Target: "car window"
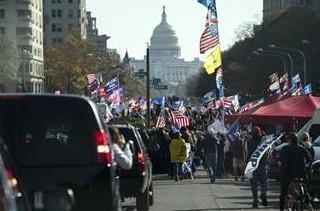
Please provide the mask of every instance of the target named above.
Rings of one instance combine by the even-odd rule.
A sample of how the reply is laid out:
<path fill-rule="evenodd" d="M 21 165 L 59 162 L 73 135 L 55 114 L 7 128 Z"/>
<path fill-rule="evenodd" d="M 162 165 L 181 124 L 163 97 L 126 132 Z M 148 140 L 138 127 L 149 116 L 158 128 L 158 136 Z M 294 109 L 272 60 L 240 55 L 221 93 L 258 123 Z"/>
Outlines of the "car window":
<path fill-rule="evenodd" d="M 318 136 L 316 140 L 313 142 L 313 146 L 320 146 L 320 136 Z"/>
<path fill-rule="evenodd" d="M 0 103 L 0 108 L 11 105 L 13 109 L 12 112 L 17 112 L 17 116 L 9 112 L 1 114 L 0 124 L 4 125 L 5 121 L 7 126 L 0 129 L 5 131 L 4 139 L 11 140 L 14 142 L 8 144 L 18 165 L 23 167 L 42 166 L 76 165 L 90 163 L 92 160 L 93 132 L 94 128 L 93 123 L 93 118 L 91 113 L 89 107 L 78 102 L 66 101 L 55 102 L 55 105 L 50 105 L 50 100 L 37 105 L 37 103 L 32 101 L 9 103 L 5 104 L 4 102 Z"/>
<path fill-rule="evenodd" d="M 135 149 L 139 149 L 141 148 L 139 143 L 138 142 L 136 135 L 133 130 L 133 129 L 126 127 L 119 127 L 119 130 L 124 136 L 127 143 L 130 139 L 131 140 L 134 142 Z"/>

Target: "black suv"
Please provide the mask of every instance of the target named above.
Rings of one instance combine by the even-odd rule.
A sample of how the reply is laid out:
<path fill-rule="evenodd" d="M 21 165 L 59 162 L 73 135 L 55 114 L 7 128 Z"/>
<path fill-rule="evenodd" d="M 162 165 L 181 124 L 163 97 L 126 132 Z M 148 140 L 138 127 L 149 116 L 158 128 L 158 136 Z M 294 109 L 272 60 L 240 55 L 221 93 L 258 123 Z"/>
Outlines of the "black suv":
<path fill-rule="evenodd" d="M 0 132 L 8 147 L 18 173 L 27 191 L 34 210 L 43 209 L 41 201 L 42 193 L 52 187 L 72 189 L 75 200 L 74 210 L 79 211 L 97 210 L 101 211 L 120 210 L 119 187 L 119 182 L 116 176 L 116 167 L 113 161 L 111 142 L 109 135 L 94 103 L 88 99 L 80 96 L 62 95 L 4 94 L 0 96 Z"/>
<path fill-rule="evenodd" d="M 119 169 L 120 181 L 120 191 L 122 199 L 129 197 L 136 197 L 136 205 L 138 211 L 144 211 L 149 210 L 149 206 L 153 205 L 152 165 L 151 161 L 148 155 L 147 150 L 137 128 L 131 125 L 110 125 L 107 127 L 114 127 L 118 128 L 120 133 L 124 135 L 126 142 L 133 141 L 133 165 L 132 169 L 128 170 Z"/>

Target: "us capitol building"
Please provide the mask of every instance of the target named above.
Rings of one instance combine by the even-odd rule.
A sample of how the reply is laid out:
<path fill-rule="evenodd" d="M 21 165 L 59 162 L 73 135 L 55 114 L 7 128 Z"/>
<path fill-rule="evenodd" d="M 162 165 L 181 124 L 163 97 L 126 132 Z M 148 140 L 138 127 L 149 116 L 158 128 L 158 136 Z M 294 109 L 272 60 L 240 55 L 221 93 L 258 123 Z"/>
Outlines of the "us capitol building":
<path fill-rule="evenodd" d="M 154 28 L 152 36 L 149 49 L 150 73 L 150 79 L 152 83 L 153 78 L 160 79 L 161 83 L 159 84 L 167 85 L 169 89 L 161 90 L 152 88 L 151 92 L 151 96 L 174 95 L 185 96 L 185 88 L 184 88 L 187 78 L 198 73 L 202 63 L 197 57 L 192 61 L 186 61 L 180 57 L 181 53 L 181 48 L 178 44 L 178 38 L 176 34 L 171 25 L 168 24 L 167 19 L 167 15 L 164 6 L 163 8 L 162 19 L 160 24 Z M 142 60 L 137 60 L 133 58 L 128 59 L 128 53 L 123 61 L 130 62 L 130 66 L 134 69 L 135 72 L 142 71 L 146 71 L 146 57 Z"/>

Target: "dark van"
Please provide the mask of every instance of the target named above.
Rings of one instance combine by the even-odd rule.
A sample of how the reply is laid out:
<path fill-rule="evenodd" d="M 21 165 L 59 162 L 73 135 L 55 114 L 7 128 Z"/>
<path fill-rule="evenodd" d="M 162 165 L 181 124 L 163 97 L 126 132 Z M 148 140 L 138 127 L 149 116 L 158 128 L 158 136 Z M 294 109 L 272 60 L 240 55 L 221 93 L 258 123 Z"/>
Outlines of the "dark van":
<path fill-rule="evenodd" d="M 20 177 L 29 195 L 34 210 L 43 210 L 43 192 L 54 187 L 67 189 L 74 197 L 74 210 L 79 211 L 97 210 L 101 211 L 120 210 L 119 195 L 119 182 L 116 176 L 115 165 L 112 157 L 111 140 L 103 122 L 100 117 L 94 103 L 85 97 L 64 95 L 2 94 L 0 98 L 0 132 L 7 145 Z"/>

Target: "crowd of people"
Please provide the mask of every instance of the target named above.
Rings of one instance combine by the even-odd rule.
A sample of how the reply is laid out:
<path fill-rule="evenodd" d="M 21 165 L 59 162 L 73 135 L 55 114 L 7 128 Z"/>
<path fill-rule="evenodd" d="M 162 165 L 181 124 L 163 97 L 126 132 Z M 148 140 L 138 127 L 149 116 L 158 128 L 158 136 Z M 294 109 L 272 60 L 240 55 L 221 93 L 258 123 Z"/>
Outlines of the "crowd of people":
<path fill-rule="evenodd" d="M 182 113 L 189 117 L 190 121 L 188 125 L 180 127 L 173 123 L 170 113 L 171 108 L 162 108 L 158 105 L 154 105 L 151 111 L 151 122 L 152 128 L 147 131 L 150 137 L 148 144 L 149 155 L 152 161 L 154 173 L 167 173 L 172 176 L 172 179 L 177 182 L 184 179 L 193 179 L 197 168 L 202 165 L 206 171 L 210 182 L 215 183 L 216 179 L 227 177 L 233 177 L 235 182 L 248 180 L 250 185 L 253 199 L 252 204 L 252 208 L 258 208 L 260 204 L 263 206 L 268 206 L 268 165 L 271 155 L 273 147 L 268 150 L 259 161 L 257 168 L 253 172 L 252 177 L 248 178 L 244 174 L 246 166 L 252 155 L 263 142 L 263 137 L 269 132 L 268 128 L 262 128 L 258 126 L 245 127 L 243 126 L 232 132 L 231 138 L 227 133 L 230 128 L 223 132 L 213 132 L 209 126 L 216 120 L 221 118 L 218 111 L 209 109 L 204 111 L 187 108 Z M 296 178 L 302 178 L 305 182 L 308 191 L 308 182 L 310 174 L 311 163 L 314 157 L 314 152 L 312 146 L 312 139 L 306 132 L 300 136 L 292 132 L 286 132 L 281 139 L 282 143 L 286 142 L 288 143 L 280 152 L 279 166 L 281 174 L 280 179 L 281 183 L 280 192 L 280 210 L 284 209 L 285 203 L 291 183 Z M 124 117 L 136 119 L 145 119 L 146 111 L 139 108 L 124 108 L 120 111 L 112 108 L 113 122 Z M 159 117 L 163 117 L 165 123 L 162 127 L 158 127 L 156 123 Z M 306 194 L 306 203 L 311 211 L 312 209 L 310 196 Z M 119 154 L 123 154 L 120 150 Z"/>

